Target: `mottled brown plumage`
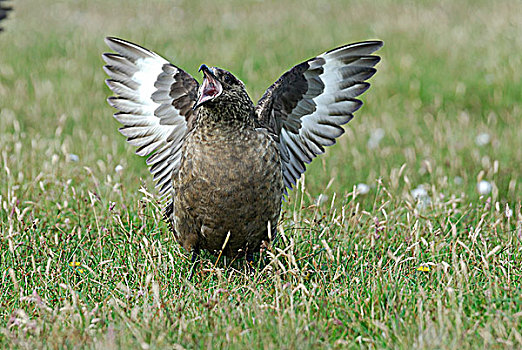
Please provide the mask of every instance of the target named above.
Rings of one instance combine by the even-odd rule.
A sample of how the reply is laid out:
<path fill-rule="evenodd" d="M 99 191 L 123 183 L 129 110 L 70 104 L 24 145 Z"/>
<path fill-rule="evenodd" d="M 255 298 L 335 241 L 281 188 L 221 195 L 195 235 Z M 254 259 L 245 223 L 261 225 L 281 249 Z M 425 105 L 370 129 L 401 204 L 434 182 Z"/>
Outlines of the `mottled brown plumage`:
<path fill-rule="evenodd" d="M 137 154 L 149 156 L 147 162 L 162 195 L 170 195 L 166 215 L 178 240 L 186 249 L 197 252 L 201 249 L 230 256 L 258 251 L 262 242 L 270 237 L 268 228 L 274 230 L 278 222 L 283 194 L 292 187 L 306 169 L 305 165 L 331 145 L 345 130 L 340 126 L 351 120 L 353 114 L 363 103 L 355 98 L 368 89 L 369 84 L 365 81 L 373 75 L 379 58 L 371 54 L 383 45 L 378 40 L 352 44 L 335 49 L 295 66 L 269 87 L 255 107 L 242 82 L 224 69 L 202 65 L 204 79 L 201 85 L 188 74 L 151 51 L 120 39 L 108 38 L 106 42 L 118 54 L 104 54 L 105 70 L 111 78 L 106 83 L 118 96 L 109 98 L 109 103 L 120 111 L 114 117 L 124 125 L 120 130 L 134 146 L 138 147 Z"/>
<path fill-rule="evenodd" d="M 221 95 L 199 107 L 195 124 L 183 142 L 180 169 L 173 177 L 172 208 L 167 214 L 181 244 L 188 250 L 204 249 L 218 253 L 224 246 L 223 255 L 234 256 L 240 251 L 257 251 L 262 241 L 268 239 L 267 225 L 275 229 L 278 220 L 281 204 L 283 185 L 280 159 L 276 143 L 267 130 L 255 126 L 255 109 L 242 84 L 236 80 L 224 87 Z M 224 81 L 224 76 L 230 73 L 214 68 L 218 80 Z M 224 244 L 229 233 L 228 242 Z"/>

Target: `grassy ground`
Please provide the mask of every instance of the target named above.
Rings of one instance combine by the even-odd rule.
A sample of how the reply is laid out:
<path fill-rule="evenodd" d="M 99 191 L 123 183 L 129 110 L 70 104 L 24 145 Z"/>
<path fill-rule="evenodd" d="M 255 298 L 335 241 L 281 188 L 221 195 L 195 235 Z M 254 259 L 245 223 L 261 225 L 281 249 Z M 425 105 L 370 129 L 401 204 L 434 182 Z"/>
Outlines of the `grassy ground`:
<path fill-rule="evenodd" d="M 41 348 L 114 348 L 123 347 L 162 348 L 316 348 L 522 348 L 522 105 L 522 30 L 520 1 L 309 1 L 162 1 L 15 1 L 15 11 L 0 38 L 0 347 Z M 179 247 L 161 219 L 160 205 L 144 163 L 126 144 L 104 100 L 108 96 L 100 54 L 105 51 L 103 36 L 118 35 L 157 51 L 196 76 L 200 63 L 222 66 L 237 74 L 247 84 L 254 99 L 286 69 L 327 49 L 353 41 L 377 38 L 385 40 L 379 71 L 361 109 L 338 144 L 311 165 L 300 188 L 289 196 L 279 228 L 280 239 L 260 257 L 256 274 L 248 275 L 242 262 L 224 262 L 207 255 L 192 283 L 186 280 L 190 266 L 187 253 Z M 371 190 L 365 195 L 353 192 L 357 183 L 366 183 Z M 481 194 L 476 187 L 481 180 L 492 190 Z"/>

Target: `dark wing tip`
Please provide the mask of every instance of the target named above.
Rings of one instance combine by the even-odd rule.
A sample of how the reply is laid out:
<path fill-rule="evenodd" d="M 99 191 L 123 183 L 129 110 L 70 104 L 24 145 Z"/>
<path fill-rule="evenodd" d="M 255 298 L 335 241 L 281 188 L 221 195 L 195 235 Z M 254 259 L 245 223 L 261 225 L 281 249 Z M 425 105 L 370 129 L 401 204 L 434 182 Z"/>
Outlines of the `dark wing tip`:
<path fill-rule="evenodd" d="M 122 39 L 116 37 L 108 36 L 104 38 L 104 40 L 107 45 L 111 44 L 109 43 L 128 43 L 128 42 Z"/>
<path fill-rule="evenodd" d="M 117 106 L 118 101 L 124 100 L 128 100 L 120 96 L 111 96 L 107 98 L 107 102 L 110 106 L 114 108 L 119 109 Z"/>
<path fill-rule="evenodd" d="M 137 46 L 137 45 L 123 39 L 109 36 L 104 39 L 104 41 L 109 48 L 117 52 L 119 52 L 118 48 L 122 46 L 125 47 L 132 47 Z"/>
<path fill-rule="evenodd" d="M 126 40 L 120 38 L 108 36 L 104 40 L 107 45 L 112 50 L 118 53 L 127 59 L 134 63 L 137 59 L 149 57 L 159 58 L 163 59 L 152 51 L 144 47 Z"/>
<path fill-rule="evenodd" d="M 326 51 L 325 54 L 327 54 L 332 52 L 349 48 L 364 47 L 370 50 L 369 51 L 368 53 L 372 53 L 380 49 L 384 44 L 384 42 L 379 40 L 366 40 L 368 41 L 364 41 L 352 43 L 333 48 L 333 49 Z"/>
<path fill-rule="evenodd" d="M 379 48 L 383 47 L 384 46 L 384 42 L 381 40 L 370 40 L 366 41 L 366 42 L 372 45 L 374 45 Z"/>
<path fill-rule="evenodd" d="M 374 47 L 376 51 L 377 50 L 384 46 L 384 42 L 380 40 L 367 40 L 365 41 L 358 42 L 356 43 L 350 44 L 350 46 L 363 46 Z"/>
<path fill-rule="evenodd" d="M 117 58 L 121 57 L 121 55 L 114 53 L 104 52 L 106 53 L 102 53 L 102 59 L 107 63 L 113 58 Z"/>

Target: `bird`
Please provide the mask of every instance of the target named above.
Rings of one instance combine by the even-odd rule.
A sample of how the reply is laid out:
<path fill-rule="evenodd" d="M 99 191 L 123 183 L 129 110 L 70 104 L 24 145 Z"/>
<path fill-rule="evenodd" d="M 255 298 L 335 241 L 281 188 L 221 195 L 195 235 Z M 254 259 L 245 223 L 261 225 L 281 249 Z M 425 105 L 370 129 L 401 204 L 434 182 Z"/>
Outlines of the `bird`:
<path fill-rule="evenodd" d="M 314 158 L 325 152 L 325 147 L 333 145 L 344 132 L 343 125 L 349 122 L 363 103 L 357 98 L 371 86 L 367 80 L 376 73 L 376 65 L 381 58 L 373 53 L 384 45 L 380 40 L 362 41 L 338 47 L 296 65 L 286 72 L 269 87 L 256 104 L 250 98 L 244 83 L 227 70 L 202 64 L 199 69 L 203 76 L 201 84 L 191 75 L 154 52 L 123 39 L 108 36 L 104 41 L 113 52 L 103 54 L 104 69 L 109 77 L 105 82 L 115 95 L 108 98 L 108 104 L 118 110 L 113 117 L 123 125 L 119 130 L 140 156 L 148 156 L 146 161 L 161 196 L 166 198 L 165 217 L 176 239 L 192 256 L 191 261 L 195 262 L 202 249 L 219 256 L 244 257 L 250 262 L 263 243 L 275 237 L 283 201 Z"/>
<path fill-rule="evenodd" d="M 6 18 L 7 18 L 9 11 L 13 10 L 11 6 L 6 6 L 4 1 L 2 0 L 0 0 L 0 22 Z M 3 31 L 3 29 L 4 28 L 0 27 L 0 31 Z"/>

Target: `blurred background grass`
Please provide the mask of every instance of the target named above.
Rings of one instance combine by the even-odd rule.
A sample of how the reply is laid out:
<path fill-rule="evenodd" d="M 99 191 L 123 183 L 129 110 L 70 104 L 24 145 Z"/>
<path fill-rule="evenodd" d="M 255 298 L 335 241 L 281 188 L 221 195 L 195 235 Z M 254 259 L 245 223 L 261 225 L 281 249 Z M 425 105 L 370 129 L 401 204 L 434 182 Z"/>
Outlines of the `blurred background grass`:
<path fill-rule="evenodd" d="M 119 240 L 120 229 L 108 207 L 116 207 L 127 220 L 120 230 L 132 232 L 133 225 L 150 240 L 167 245 L 160 255 L 171 251 L 178 261 L 171 269 L 153 273 L 157 280 L 175 273 L 179 283 L 170 287 L 175 294 L 189 265 L 182 260 L 183 252 L 170 240 L 154 202 L 143 201 L 140 185 L 155 193 L 144 159 L 138 158 L 117 131 L 118 124 L 111 116 L 114 111 L 104 102 L 110 91 L 105 86 L 100 54 L 107 51 L 102 38 L 113 35 L 130 40 L 158 53 L 200 79 L 197 69 L 201 63 L 223 67 L 244 81 L 254 101 L 287 69 L 328 49 L 355 41 L 380 38 L 386 44 L 379 53 L 382 58 L 370 89 L 362 98 L 365 103 L 336 146 L 314 162 L 306 173 L 305 204 L 310 204 L 323 193 L 327 199 L 340 198 L 332 207 L 350 210 L 359 205 L 377 218 L 380 205 L 393 198 L 397 215 L 393 217 L 399 227 L 411 227 L 404 198 L 411 199 L 411 190 L 422 184 L 434 202 L 455 199 L 471 226 L 481 226 L 480 213 L 468 214 L 465 207 L 480 207 L 487 199 L 476 190 L 480 179 L 492 184 L 490 204 L 502 213 L 507 204 L 516 215 L 521 198 L 522 162 L 522 26 L 520 1 L 401 1 L 383 0 L 361 1 L 103 1 L 97 0 L 59 1 L 13 1 L 14 10 L 0 36 L 0 146 L 2 169 L 0 173 L 0 212 L 2 236 L 2 315 L 7 323 L 24 302 L 12 296 L 14 291 L 26 295 L 37 289 L 55 306 L 61 292 L 53 292 L 49 282 L 68 283 L 59 267 L 78 257 L 79 248 L 92 265 L 115 257 L 125 271 L 134 265 L 131 257 L 143 248 Z M 410 332 L 392 323 L 362 330 L 351 324 L 345 331 L 318 327 L 317 340 L 324 332 L 336 340 L 368 336 L 383 347 L 390 338 L 380 338 L 379 332 L 398 332 L 393 344 L 418 344 L 417 329 Z M 341 251 L 376 243 L 364 230 L 377 230 L 371 219 L 355 229 L 344 228 L 337 238 Z M 298 219 L 314 221 L 316 212 L 299 212 L 299 192 L 286 204 L 285 222 Z M 17 271 L 45 269 L 47 276 L 39 280 L 28 271 L 21 289 L 8 274 L 11 268 Z M 78 280 L 77 285 L 89 308 L 105 299 Z M 394 237 L 380 243 L 383 255 L 408 239 L 398 227 Z M 359 183 L 371 185 L 370 195 L 354 199 L 348 193 Z M 369 287 L 367 293 L 379 300 L 390 281 L 380 275 L 382 289 Z M 152 266 L 146 262 L 135 277 L 141 286 Z M 441 220 L 452 213 L 433 207 L 431 213 Z M 105 247 L 101 247 L 100 224 L 109 231 Z M 489 244 L 513 242 L 504 234 L 493 239 Z M 507 260 L 520 267 L 520 254 Z M 324 301 L 336 305 L 340 300 L 326 296 Z M 377 263 L 381 257 L 377 253 L 366 258 Z M 308 237 L 292 234 L 304 245 Z M 499 216 L 484 219 L 493 226 Z M 389 199 L 382 191 L 379 180 L 386 186 Z M 294 330 L 292 324 L 272 326 Z M 91 200 L 102 203 L 95 212 Z M 212 280 L 205 288 L 222 285 Z M 515 229 L 515 218 L 505 226 Z M 344 301 L 362 306 L 348 296 Z M 505 278 L 492 272 L 492 279 Z M 124 167 L 122 172 L 114 171 L 117 165 Z M 520 326 L 520 315 L 513 323 Z"/>
<path fill-rule="evenodd" d="M 456 176 L 464 177 L 469 193 L 476 185 L 476 178 L 483 169 L 507 199 L 514 199 L 515 189 L 509 190 L 509 181 L 520 179 L 522 151 L 520 99 L 522 95 L 520 79 L 521 56 L 517 54 L 522 45 L 518 2 L 458 1 L 460 2 L 382 1 L 354 1 L 304 2 L 230 1 L 202 2 L 142 1 L 114 2 L 96 1 L 20 2 L 0 43 L 1 55 L 2 130 L 13 130 L 13 119 L 17 120 L 28 139 L 50 139 L 80 157 L 82 164 L 91 164 L 109 154 L 131 164 L 133 173 L 148 180 L 143 160 L 130 156 L 132 150 L 113 132 L 118 124 L 109 117 L 112 111 L 104 101 L 109 92 L 103 83 L 101 52 L 107 51 L 102 40 L 107 35 L 119 36 L 154 50 L 199 78 L 196 70 L 202 62 L 223 67 L 238 75 L 246 84 L 254 100 L 260 97 L 265 89 L 291 66 L 328 49 L 353 41 L 377 38 L 385 41 L 379 73 L 373 80 L 373 88 L 364 96 L 365 106 L 348 126 L 348 133 L 329 154 L 313 164 L 308 183 L 315 193 L 331 178 L 335 178 L 332 190 L 347 190 L 358 182 L 372 182 L 379 177 L 388 177 L 391 168 L 407 163 L 415 181 L 425 181 L 430 174 L 423 170 L 422 161 L 430 162 L 432 171 L 451 180 Z M 375 130 L 380 128 L 386 133 L 378 148 L 368 150 L 367 141 Z M 490 144 L 479 148 L 474 139 L 481 133 L 490 134 Z M 488 171 L 495 160 L 499 161 L 498 173 Z"/>

